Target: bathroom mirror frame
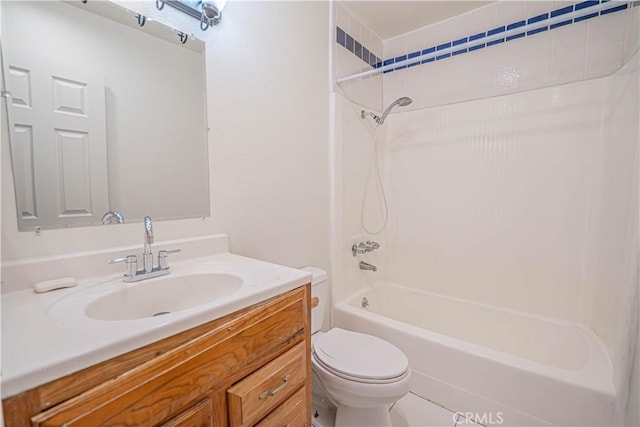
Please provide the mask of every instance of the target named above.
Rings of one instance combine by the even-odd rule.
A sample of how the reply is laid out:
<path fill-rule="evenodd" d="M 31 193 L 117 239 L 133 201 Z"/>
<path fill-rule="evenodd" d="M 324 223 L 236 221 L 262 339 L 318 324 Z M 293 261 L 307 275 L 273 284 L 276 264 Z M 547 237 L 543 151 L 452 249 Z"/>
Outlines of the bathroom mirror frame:
<path fill-rule="evenodd" d="M 173 69 L 167 59 L 157 74 L 166 75 L 167 80 L 155 85 L 155 92 L 139 92 L 136 101 L 150 98 L 156 113 L 171 108 L 171 113 L 166 115 L 140 114 L 144 109 L 137 109 L 130 124 L 123 124 L 123 115 L 116 109 L 136 102 L 119 97 L 108 85 L 108 78 L 104 78 L 103 123 L 96 133 L 104 132 L 104 161 L 96 161 L 95 153 L 88 153 L 86 140 L 79 144 L 71 137 L 66 141 L 56 133 L 60 129 L 54 122 L 48 138 L 37 138 L 35 130 L 29 137 L 29 144 L 20 144 L 16 137 L 16 126 L 25 126 L 14 104 L 21 94 L 10 85 L 12 60 L 21 61 L 20 46 L 12 46 L 18 34 L 11 38 L 11 25 L 7 25 L 7 2 L 2 5 L 2 65 L 4 97 L 8 115 L 2 118 L 8 125 L 3 137 L 9 134 L 18 230 L 23 231 L 102 225 L 102 216 L 109 211 L 119 211 L 126 223 L 140 222 L 146 214 L 157 220 L 168 220 L 206 217 L 210 215 L 208 120 L 206 96 L 206 50 L 204 41 L 160 22 L 155 17 L 151 19 L 113 2 L 91 1 L 85 3 L 75 1 L 36 2 L 41 5 L 55 4 L 66 13 L 75 17 L 85 14 L 88 18 L 79 21 L 78 26 L 89 27 L 88 21 L 101 20 L 100 24 L 90 28 L 94 38 L 111 36 L 112 32 L 96 34 L 112 26 L 123 33 L 123 38 L 134 33 L 142 40 L 137 44 L 154 43 L 154 48 L 141 62 L 165 48 L 189 58 L 189 70 L 182 60 Z M 161 122 L 171 128 L 160 135 L 167 138 L 138 138 L 140 147 L 128 145 L 133 137 L 121 138 L 124 129 L 133 129 L 136 123 Z M 57 158 L 55 166 L 48 165 L 53 174 L 42 173 L 42 153 L 38 164 L 36 154 L 41 140 L 44 145 L 54 145 L 47 156 Z M 125 74 L 139 84 L 150 75 L 128 63 L 114 80 Z M 71 157 L 84 156 L 79 169 L 73 162 L 70 167 L 60 160 L 65 144 L 78 147 L 67 150 Z M 79 197 L 66 197 L 64 184 L 78 191 Z M 57 181 L 57 186 L 42 190 L 38 182 Z M 135 49 L 137 45 L 133 43 L 119 46 L 121 50 Z M 108 124 L 117 122 L 123 130 L 114 131 Z M 132 52 L 128 56 L 145 56 L 145 52 Z M 88 60 L 74 64 L 81 70 Z M 43 53 L 40 63 L 47 63 L 49 58 Z M 152 159 L 146 162 L 140 154 L 148 154 Z M 194 68 L 201 78 L 187 72 Z M 93 197 L 94 192 L 100 196 L 98 203 Z M 55 85 L 55 74 L 48 73 Z M 32 180 L 25 186 L 25 175 Z M 86 102 L 89 112 L 92 105 L 90 100 Z M 96 171 L 88 169 L 100 163 Z M 64 182 L 65 173 L 72 178 Z M 66 93 L 67 99 L 73 98 L 73 94 Z M 93 173 L 102 178 L 93 180 Z M 46 196 L 39 199 L 38 191 Z M 186 94 L 179 98 L 183 88 Z M 30 96 L 34 96 L 30 86 Z"/>

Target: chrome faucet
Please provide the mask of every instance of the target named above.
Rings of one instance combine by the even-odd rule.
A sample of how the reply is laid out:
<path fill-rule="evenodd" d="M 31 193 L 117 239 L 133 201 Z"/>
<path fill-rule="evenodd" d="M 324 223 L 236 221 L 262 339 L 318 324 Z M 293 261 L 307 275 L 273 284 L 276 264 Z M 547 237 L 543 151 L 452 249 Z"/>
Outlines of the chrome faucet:
<path fill-rule="evenodd" d="M 102 224 L 105 225 L 114 223 L 120 223 L 120 224 L 124 223 L 124 219 L 122 215 L 117 211 L 108 211 L 108 212 L 104 214 L 101 220 Z"/>
<path fill-rule="evenodd" d="M 377 271 L 377 267 L 373 265 L 363 261 L 360 261 L 359 266 L 360 269 L 363 270 L 375 272 Z"/>
<path fill-rule="evenodd" d="M 364 254 L 370 252 L 374 250 L 379 249 L 380 245 L 380 244 L 374 241 L 368 241 L 365 243 L 366 242 L 361 242 L 358 244 L 353 243 L 351 250 L 352 250 L 352 254 L 354 257 L 358 254 Z"/>
<path fill-rule="evenodd" d="M 130 255 L 120 258 L 109 260 L 108 263 L 118 263 L 123 262 L 127 264 L 127 270 L 123 277 L 123 282 L 134 282 L 160 276 L 166 275 L 170 273 L 170 268 L 167 262 L 168 254 L 180 252 L 180 249 L 170 250 L 162 250 L 158 251 L 158 262 L 157 266 L 153 267 L 153 255 L 151 246 L 154 242 L 152 222 L 151 217 L 147 216 L 144 219 L 144 248 L 142 256 L 143 258 L 143 268 L 138 271 L 137 264 L 137 255 Z"/>
<path fill-rule="evenodd" d="M 146 273 L 150 273 L 153 269 L 153 255 L 151 246 L 154 241 L 153 232 L 152 221 L 149 216 L 144 216 L 144 241 L 143 264 L 143 268 Z"/>

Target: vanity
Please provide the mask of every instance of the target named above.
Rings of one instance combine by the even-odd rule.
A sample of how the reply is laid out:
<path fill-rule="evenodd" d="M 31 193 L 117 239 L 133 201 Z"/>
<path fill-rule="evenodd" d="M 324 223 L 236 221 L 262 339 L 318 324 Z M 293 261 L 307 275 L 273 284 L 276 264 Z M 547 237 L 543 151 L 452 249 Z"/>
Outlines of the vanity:
<path fill-rule="evenodd" d="M 170 275 L 127 284 L 119 273 L 79 278 L 77 287 L 38 294 L 29 288 L 3 294 L 2 330 L 3 344 L 3 407 L 6 426 L 241 426 L 310 425 L 310 280 L 309 273 L 228 253 L 226 236 L 218 235 L 186 241 L 167 242 L 156 245 L 168 251 L 182 245 L 181 257 L 172 263 Z M 54 260 L 50 259 L 3 266 L 5 283 L 45 271 L 76 269 L 78 265 L 127 254 L 140 248 L 116 248 L 106 253 L 90 253 Z M 179 287 L 195 277 L 210 278 L 212 287 L 219 278 L 235 277 L 242 284 L 229 292 L 194 302 Z M 175 310 L 156 315 L 155 300 L 168 304 L 162 290 L 154 295 L 153 286 L 166 286 L 177 289 L 170 300 Z M 104 312 L 89 309 L 96 304 L 110 304 L 115 295 L 122 299 L 112 306 L 112 318 L 105 318 Z M 147 305 L 136 302 L 134 293 L 123 294 L 144 285 L 149 300 Z M 122 265 L 105 264 L 103 272 L 122 269 Z M 180 300 L 187 301 L 188 308 L 177 309 Z"/>

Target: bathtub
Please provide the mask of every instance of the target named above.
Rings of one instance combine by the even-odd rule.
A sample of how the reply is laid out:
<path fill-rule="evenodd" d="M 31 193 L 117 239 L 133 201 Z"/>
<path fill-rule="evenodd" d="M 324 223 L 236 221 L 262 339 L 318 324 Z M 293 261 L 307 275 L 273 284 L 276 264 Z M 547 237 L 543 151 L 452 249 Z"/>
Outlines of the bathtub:
<path fill-rule="evenodd" d="M 594 333 L 579 325 L 426 292 L 386 283 L 362 291 L 335 305 L 333 321 L 335 326 L 378 336 L 394 344 L 407 354 L 415 377 L 412 392 L 456 412 L 472 414 L 481 424 L 525 426 L 544 425 L 583 426 L 592 425 L 607 426 L 612 424 L 614 409 L 615 393 L 612 381 L 612 367 L 606 348 Z"/>

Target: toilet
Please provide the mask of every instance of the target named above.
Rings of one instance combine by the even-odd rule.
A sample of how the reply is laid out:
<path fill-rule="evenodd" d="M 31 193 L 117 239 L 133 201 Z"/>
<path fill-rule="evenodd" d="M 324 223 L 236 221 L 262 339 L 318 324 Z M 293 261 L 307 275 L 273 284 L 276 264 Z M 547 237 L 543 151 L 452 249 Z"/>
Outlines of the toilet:
<path fill-rule="evenodd" d="M 311 359 L 313 372 L 327 396 L 336 405 L 335 427 L 369 427 L 374 426 L 391 427 L 389 412 L 390 405 L 404 396 L 409 392 L 411 383 L 411 373 L 406 355 L 399 349 L 390 343 L 377 337 L 337 328 L 333 328 L 327 332 L 320 331 L 324 318 L 325 307 L 328 300 L 329 292 L 326 272 L 316 267 L 306 267 L 301 269 L 312 274 L 312 295 L 315 306 L 312 310 L 312 350 Z"/>

